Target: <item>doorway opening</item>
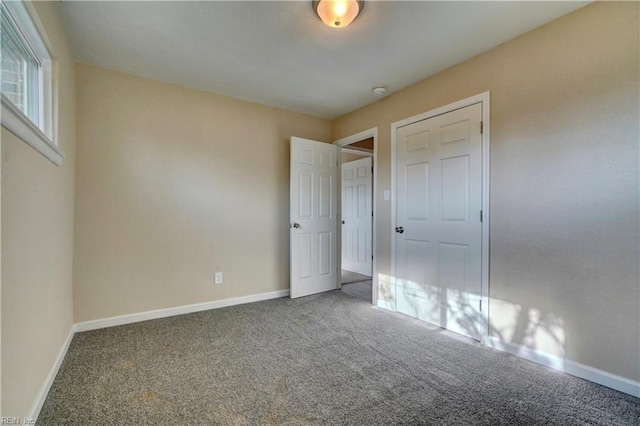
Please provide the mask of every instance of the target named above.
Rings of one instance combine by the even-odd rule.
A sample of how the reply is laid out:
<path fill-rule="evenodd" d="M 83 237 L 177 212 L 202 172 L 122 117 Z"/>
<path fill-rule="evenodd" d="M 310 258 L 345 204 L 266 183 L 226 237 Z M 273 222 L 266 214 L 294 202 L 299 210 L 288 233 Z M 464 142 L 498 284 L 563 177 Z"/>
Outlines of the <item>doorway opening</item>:
<path fill-rule="evenodd" d="M 339 248 L 338 259 L 340 266 L 340 289 L 347 294 L 375 304 L 377 297 L 376 287 L 377 283 L 375 261 L 375 227 L 376 147 L 377 129 L 370 130 L 333 142 L 341 148 L 340 157 L 339 202 Z"/>

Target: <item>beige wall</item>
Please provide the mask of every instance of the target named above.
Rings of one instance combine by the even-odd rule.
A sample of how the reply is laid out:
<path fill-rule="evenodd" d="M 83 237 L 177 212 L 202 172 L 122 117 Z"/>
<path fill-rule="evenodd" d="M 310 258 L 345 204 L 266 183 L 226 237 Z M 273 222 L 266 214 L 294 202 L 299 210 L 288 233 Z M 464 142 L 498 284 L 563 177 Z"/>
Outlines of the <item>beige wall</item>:
<path fill-rule="evenodd" d="M 323 141 L 330 141 L 330 121 L 155 81 L 78 63 L 77 69 L 78 135 L 76 193 L 76 246 L 74 286 L 75 320 L 81 321 L 286 289 L 289 285 L 289 137 L 293 135 Z M 214 271 L 223 271 L 224 284 L 213 285 Z"/>
<path fill-rule="evenodd" d="M 2 277 L 1 299 L 2 357 L 2 416 L 27 416 L 39 390 L 48 375 L 73 323 L 72 285 L 75 139 L 75 64 L 57 14 L 55 3 L 35 3 L 36 10 L 52 44 L 59 68 L 59 117 L 58 144 L 65 156 L 61 166 L 57 166 L 2 127 L 2 197 Z"/>
<path fill-rule="evenodd" d="M 639 3 L 595 3 L 368 106 L 333 121 L 333 139 L 338 139 L 378 125 L 379 131 L 379 201 L 384 190 L 390 188 L 390 123 L 486 91 L 491 91 L 491 159 L 490 316 L 492 334 L 504 340 L 533 347 L 634 380 L 640 380 L 638 183 Z M 389 285 L 390 265 L 390 202 L 378 201 L 378 264 L 381 281 L 380 296 L 392 301 L 395 290 Z"/>

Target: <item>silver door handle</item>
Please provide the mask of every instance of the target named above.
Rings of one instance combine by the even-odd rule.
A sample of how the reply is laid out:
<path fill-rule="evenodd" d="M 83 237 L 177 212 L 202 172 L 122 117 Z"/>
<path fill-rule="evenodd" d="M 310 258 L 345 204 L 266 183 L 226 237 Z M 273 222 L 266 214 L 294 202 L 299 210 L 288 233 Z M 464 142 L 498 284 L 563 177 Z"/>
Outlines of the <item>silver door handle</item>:
<path fill-rule="evenodd" d="M 395 231 L 398 233 L 402 234 L 404 232 L 404 228 L 401 226 L 399 226 L 395 228 Z"/>
<path fill-rule="evenodd" d="M 294 224 L 290 224 L 290 228 L 294 228 L 297 229 L 301 227 L 299 223 L 292 223 Z"/>

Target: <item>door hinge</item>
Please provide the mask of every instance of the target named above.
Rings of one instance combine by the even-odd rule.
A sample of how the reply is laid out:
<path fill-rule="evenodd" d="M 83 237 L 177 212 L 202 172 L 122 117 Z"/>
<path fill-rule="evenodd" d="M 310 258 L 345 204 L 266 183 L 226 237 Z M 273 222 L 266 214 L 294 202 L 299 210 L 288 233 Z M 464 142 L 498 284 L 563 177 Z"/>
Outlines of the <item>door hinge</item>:
<path fill-rule="evenodd" d="M 483 121 L 481 121 L 480 124 L 480 133 L 483 134 Z"/>
<path fill-rule="evenodd" d="M 484 211 L 480 210 L 480 222 L 483 222 L 483 212 Z"/>
<path fill-rule="evenodd" d="M 371 172 L 373 175 L 374 170 L 373 165 L 371 168 Z"/>
<path fill-rule="evenodd" d="M 374 214 L 374 213 L 373 210 L 371 215 L 373 218 Z"/>
<path fill-rule="evenodd" d="M 481 313 L 482 309 L 482 300 L 480 300 L 479 303 L 479 310 Z"/>
<path fill-rule="evenodd" d="M 374 258 L 373 254 L 371 257 L 372 261 Z"/>

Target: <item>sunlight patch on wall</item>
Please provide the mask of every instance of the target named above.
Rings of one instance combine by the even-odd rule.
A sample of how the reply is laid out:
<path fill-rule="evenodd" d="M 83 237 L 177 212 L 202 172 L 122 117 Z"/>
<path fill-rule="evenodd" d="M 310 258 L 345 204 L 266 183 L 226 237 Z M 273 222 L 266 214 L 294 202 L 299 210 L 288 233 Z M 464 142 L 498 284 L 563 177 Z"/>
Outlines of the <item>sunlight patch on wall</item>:
<path fill-rule="evenodd" d="M 481 295 L 468 290 L 459 281 L 451 282 L 443 279 L 437 286 L 405 279 L 396 279 L 396 311 L 439 326 L 474 339 L 480 341 L 484 338 L 486 331 L 486 322 L 480 310 L 480 303 Z"/>
<path fill-rule="evenodd" d="M 490 335 L 497 338 L 501 341 L 562 358 L 566 355 L 565 350 L 566 336 L 564 328 L 564 322 L 562 318 L 553 313 L 544 312 L 537 308 L 527 307 L 500 299 L 492 298 L 490 302 Z"/>
<path fill-rule="evenodd" d="M 440 288 L 408 280 L 395 279 L 387 274 L 378 274 L 378 306 L 438 325 L 439 324 L 448 329 L 481 341 L 485 340 L 486 321 L 478 307 L 480 295 L 472 293 L 462 292 L 458 289 Z M 562 360 L 566 355 L 566 336 L 563 318 L 551 312 L 545 312 L 539 308 L 526 306 L 495 298 L 490 298 L 489 335 L 494 344 L 502 348 L 509 346 L 530 354 L 544 357 L 548 355 Z"/>
<path fill-rule="evenodd" d="M 395 311 L 396 304 L 395 299 L 395 282 L 394 278 L 386 274 L 378 273 L 378 291 L 377 306 L 390 310 Z"/>

